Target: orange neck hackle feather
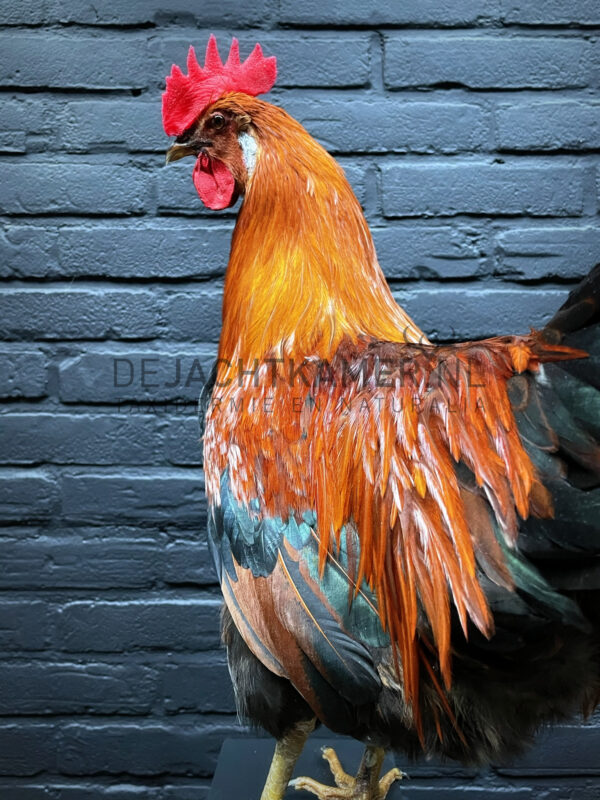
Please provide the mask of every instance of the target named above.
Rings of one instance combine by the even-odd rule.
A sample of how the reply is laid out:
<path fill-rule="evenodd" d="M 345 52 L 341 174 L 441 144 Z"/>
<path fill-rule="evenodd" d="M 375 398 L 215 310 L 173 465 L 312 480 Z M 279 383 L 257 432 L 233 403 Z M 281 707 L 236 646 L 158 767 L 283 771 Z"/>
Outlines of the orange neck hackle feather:
<path fill-rule="evenodd" d="M 257 161 L 235 229 L 226 279 L 223 312 L 223 331 L 219 352 L 220 358 L 250 360 L 272 354 L 279 356 L 332 358 L 344 336 L 354 341 L 361 335 L 391 341 L 424 341 L 422 332 L 395 302 L 379 266 L 371 235 L 361 208 L 340 166 L 286 111 L 257 99 L 232 93 L 214 105 L 212 109 L 238 107 L 251 118 L 258 145 Z"/>

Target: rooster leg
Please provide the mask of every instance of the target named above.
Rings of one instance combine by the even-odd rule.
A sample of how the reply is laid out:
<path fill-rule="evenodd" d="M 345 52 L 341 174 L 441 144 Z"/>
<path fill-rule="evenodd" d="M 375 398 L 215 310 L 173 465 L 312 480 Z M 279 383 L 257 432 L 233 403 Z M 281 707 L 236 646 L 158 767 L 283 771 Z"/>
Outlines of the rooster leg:
<path fill-rule="evenodd" d="M 297 760 L 300 755 L 308 737 L 315 727 L 315 718 L 298 724 L 277 741 L 273 758 L 260 800 L 282 800 Z"/>
<path fill-rule="evenodd" d="M 309 778 L 300 777 L 293 780 L 288 784 L 298 790 L 305 790 L 314 794 L 321 800 L 385 800 L 388 793 L 393 783 L 403 777 L 403 773 L 397 768 L 391 769 L 380 781 L 379 777 L 385 754 L 383 749 L 370 745 L 366 747 L 356 778 L 349 776 L 342 768 L 338 758 L 332 748 L 324 748 L 323 756 L 329 763 L 336 785 L 335 787 L 327 786 Z"/>
<path fill-rule="evenodd" d="M 335 782 L 338 787 L 349 787 L 354 785 L 355 778 L 344 771 L 337 755 L 334 749 L 330 747 L 323 747 L 322 752 L 323 758 L 328 761 L 330 769 L 334 778 Z"/>

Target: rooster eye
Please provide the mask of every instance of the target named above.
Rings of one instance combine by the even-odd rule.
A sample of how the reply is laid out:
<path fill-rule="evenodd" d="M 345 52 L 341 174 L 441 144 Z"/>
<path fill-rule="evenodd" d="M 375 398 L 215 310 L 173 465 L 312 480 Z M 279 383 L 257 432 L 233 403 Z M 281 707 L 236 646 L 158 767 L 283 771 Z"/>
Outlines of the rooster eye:
<path fill-rule="evenodd" d="M 225 123 L 225 117 L 220 114 L 216 114 L 211 117 L 211 126 L 216 130 L 220 130 L 224 127 Z"/>

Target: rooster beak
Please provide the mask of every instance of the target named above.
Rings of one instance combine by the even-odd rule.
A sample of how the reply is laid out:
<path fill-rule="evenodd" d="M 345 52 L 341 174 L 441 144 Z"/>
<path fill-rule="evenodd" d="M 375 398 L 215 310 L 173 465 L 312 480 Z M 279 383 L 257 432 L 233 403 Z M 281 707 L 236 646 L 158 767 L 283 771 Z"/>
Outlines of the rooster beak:
<path fill-rule="evenodd" d="M 168 150 L 166 154 L 166 159 L 165 163 L 168 164 L 189 155 L 198 156 L 201 150 L 205 147 L 212 145 L 212 142 L 207 140 L 196 140 L 192 142 L 182 143 L 175 142 Z"/>

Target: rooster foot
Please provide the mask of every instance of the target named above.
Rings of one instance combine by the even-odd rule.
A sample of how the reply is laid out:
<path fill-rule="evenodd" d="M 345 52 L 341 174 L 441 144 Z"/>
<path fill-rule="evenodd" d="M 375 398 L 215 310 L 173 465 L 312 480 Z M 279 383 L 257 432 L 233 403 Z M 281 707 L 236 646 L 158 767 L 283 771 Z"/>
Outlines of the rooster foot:
<path fill-rule="evenodd" d="M 403 773 L 397 768 L 392 769 L 379 780 L 378 778 L 384 758 L 384 751 L 380 748 L 367 746 L 357 776 L 353 777 L 345 772 L 334 750 L 328 746 L 322 749 L 323 757 L 329 764 L 336 786 L 327 786 L 309 777 L 300 777 L 290 781 L 289 786 L 299 790 L 305 790 L 315 795 L 321 800 L 385 800 L 392 785 L 397 780 L 402 779 Z"/>

